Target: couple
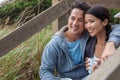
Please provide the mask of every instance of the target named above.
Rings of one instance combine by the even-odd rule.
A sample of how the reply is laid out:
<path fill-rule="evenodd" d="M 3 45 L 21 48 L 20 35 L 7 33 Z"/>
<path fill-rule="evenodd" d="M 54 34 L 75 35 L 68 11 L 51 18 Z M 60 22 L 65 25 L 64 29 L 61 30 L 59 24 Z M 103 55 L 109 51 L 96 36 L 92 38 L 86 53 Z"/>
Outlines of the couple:
<path fill-rule="evenodd" d="M 58 32 L 57 32 L 46 46 L 43 52 L 41 65 L 40 68 L 39 73 L 41 80 L 62 80 L 62 78 L 70 78 L 73 80 L 80 80 L 85 77 L 89 74 L 87 70 L 86 69 L 85 58 L 90 56 L 94 56 L 100 59 L 101 59 L 105 60 L 107 56 L 111 55 L 113 50 L 114 53 L 116 46 L 117 48 L 120 43 L 120 35 L 117 34 L 120 34 L 120 25 L 113 25 L 113 29 L 112 31 L 109 18 L 109 13 L 107 9 L 101 6 L 92 6 L 91 8 L 84 2 L 76 2 L 76 3 L 72 5 L 72 9 L 69 17 L 67 26 L 65 26 Z M 55 73 L 58 75 L 54 76 L 54 74 Z M 111 49 L 111 51 L 108 50 Z"/>

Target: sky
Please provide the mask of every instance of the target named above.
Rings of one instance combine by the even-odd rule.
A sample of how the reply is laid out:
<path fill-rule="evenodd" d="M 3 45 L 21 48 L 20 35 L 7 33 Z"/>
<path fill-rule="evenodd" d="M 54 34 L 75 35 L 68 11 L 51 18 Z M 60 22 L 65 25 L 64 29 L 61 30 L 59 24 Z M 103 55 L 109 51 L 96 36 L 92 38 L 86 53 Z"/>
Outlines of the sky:
<path fill-rule="evenodd" d="M 0 0 L 0 2 L 1 2 L 5 0 Z"/>

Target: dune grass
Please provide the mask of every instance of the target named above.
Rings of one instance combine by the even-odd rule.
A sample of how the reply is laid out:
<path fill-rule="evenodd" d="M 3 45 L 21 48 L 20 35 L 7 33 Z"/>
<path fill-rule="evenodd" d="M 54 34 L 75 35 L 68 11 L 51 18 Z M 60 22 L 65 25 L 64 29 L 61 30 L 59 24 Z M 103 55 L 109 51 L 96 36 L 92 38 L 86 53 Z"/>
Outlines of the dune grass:
<path fill-rule="evenodd" d="M 0 80 L 39 80 L 38 72 L 40 63 L 41 61 L 41 55 L 44 47 L 51 38 L 51 37 L 53 34 L 51 26 L 47 26 L 49 27 L 45 28 L 40 32 L 36 34 L 26 41 L 24 42 L 16 48 L 14 49 L 4 56 L 0 58 Z M 13 30 L 14 29 L 2 29 L 4 30 L 0 30 L 0 37 L 1 37 L 6 34 Z"/>

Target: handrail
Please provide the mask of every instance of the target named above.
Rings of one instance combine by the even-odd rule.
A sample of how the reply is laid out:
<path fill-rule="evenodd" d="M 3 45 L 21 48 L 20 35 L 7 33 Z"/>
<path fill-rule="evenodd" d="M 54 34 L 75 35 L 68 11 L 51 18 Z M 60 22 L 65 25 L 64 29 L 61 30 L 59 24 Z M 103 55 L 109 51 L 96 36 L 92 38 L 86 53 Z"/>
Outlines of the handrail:
<path fill-rule="evenodd" d="M 120 0 L 85 0 L 83 1 L 90 2 L 93 6 L 95 4 L 99 4 L 104 6 L 108 8 L 115 8 L 120 9 Z M 79 1 L 81 0 L 77 0 Z"/>
<path fill-rule="evenodd" d="M 109 58 L 101 65 L 100 65 L 98 69 L 90 75 L 88 76 L 87 80 L 119 80 L 120 78 L 120 47 L 119 47 L 114 55 Z"/>
<path fill-rule="evenodd" d="M 16 29 L 12 32 L 0 40 L 0 57 L 4 55 L 14 48 L 16 47 L 26 40 L 32 36 L 36 33 L 40 31 L 42 29 L 46 27 L 44 26 L 46 26 L 56 19 L 64 14 L 69 11 L 70 7 L 70 5 L 76 0 L 69 0 L 71 1 L 67 0 L 63 0 L 61 1 L 57 4 L 49 8 L 43 12 L 39 14 L 35 17 L 29 21 L 22 25 L 18 28 Z"/>
<path fill-rule="evenodd" d="M 53 6 L 49 8 L 43 12 L 39 14 L 35 17 L 19 27 L 19 28 L 16 29 L 12 32 L 0 40 L 0 57 L 4 55 L 14 48 L 16 47 L 29 38 L 33 35 L 38 32 L 53 21 L 69 11 L 71 4 L 76 1 L 81 1 L 83 0 L 61 0 L 60 2 Z M 113 8 L 117 7 L 115 8 L 120 8 L 120 0 L 84 0 L 84 1 L 89 2 L 93 4 L 103 4 L 107 7 L 108 7 L 112 6 Z M 105 5 L 108 4 L 110 5 Z"/>
<path fill-rule="evenodd" d="M 31 37 L 36 33 L 38 32 L 42 29 L 46 27 L 47 25 L 51 23 L 56 19 L 68 12 L 72 3 L 76 1 L 83 1 L 81 0 L 63 0 L 61 1 L 55 5 L 49 8 L 43 12 L 39 14 L 38 15 L 16 29 L 12 32 L 0 40 L 0 57 L 4 55 L 19 45 L 23 42 Z M 120 68 L 120 48 L 119 48 L 114 56 L 110 58 L 97 69 L 94 73 L 89 76 L 88 75 L 88 80 L 119 80 Z M 106 7 L 119 8 L 120 8 L 120 0 L 83 0 L 85 1 L 93 3 L 91 4 L 96 4 L 96 3 L 105 5 Z M 92 2 L 93 1 L 95 2 Z"/>

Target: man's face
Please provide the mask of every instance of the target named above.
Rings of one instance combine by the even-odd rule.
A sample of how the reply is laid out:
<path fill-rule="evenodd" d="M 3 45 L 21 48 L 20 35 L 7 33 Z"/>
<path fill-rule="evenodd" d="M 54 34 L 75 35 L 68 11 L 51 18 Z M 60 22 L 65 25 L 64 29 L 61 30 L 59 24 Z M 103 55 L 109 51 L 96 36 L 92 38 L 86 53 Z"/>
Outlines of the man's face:
<path fill-rule="evenodd" d="M 82 10 L 75 8 L 71 11 L 71 13 L 69 17 L 68 22 L 69 32 L 72 34 L 77 35 L 81 35 L 83 33 L 84 29 L 84 14 Z"/>

